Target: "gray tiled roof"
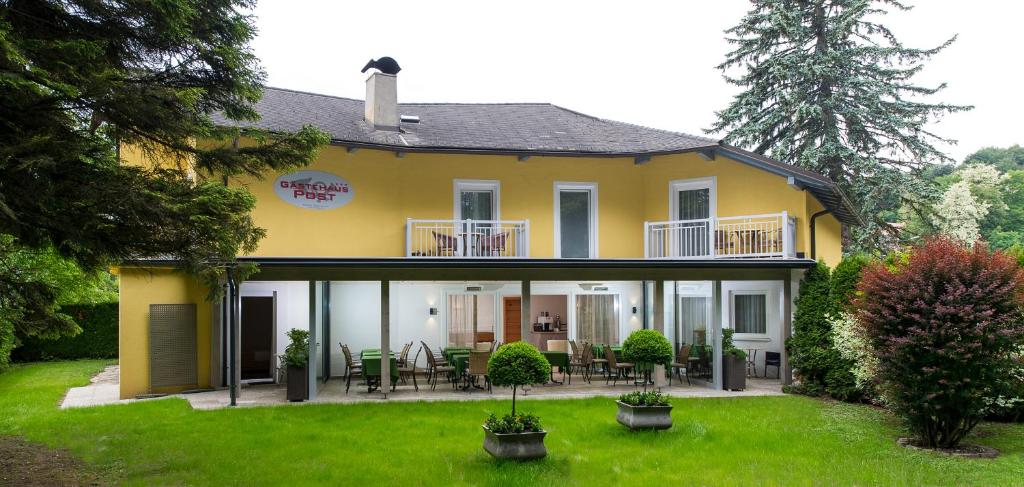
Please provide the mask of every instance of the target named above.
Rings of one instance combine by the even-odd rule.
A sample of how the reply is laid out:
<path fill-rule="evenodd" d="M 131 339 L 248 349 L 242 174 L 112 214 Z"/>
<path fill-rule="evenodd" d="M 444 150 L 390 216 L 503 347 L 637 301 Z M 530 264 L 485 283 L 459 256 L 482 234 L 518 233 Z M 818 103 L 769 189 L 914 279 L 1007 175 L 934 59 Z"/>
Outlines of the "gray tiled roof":
<path fill-rule="evenodd" d="M 362 100 L 267 87 L 255 108 L 261 118 L 255 122 L 230 121 L 219 114 L 213 117 L 216 123 L 281 132 L 293 132 L 310 123 L 328 133 L 334 143 L 392 150 L 455 152 L 493 152 L 517 154 L 640 156 L 701 150 L 709 155 L 719 153 L 770 172 L 793 178 L 797 184 L 809 190 L 844 223 L 859 224 L 860 220 L 846 197 L 833 182 L 824 176 L 707 138 L 597 118 L 547 103 L 502 103 L 480 104 L 450 103 L 404 103 L 399 105 L 399 114 L 419 117 L 419 123 L 401 123 L 401 131 L 376 130 L 364 120 L 364 104 Z"/>
<path fill-rule="evenodd" d="M 444 103 L 402 103 L 399 108 L 400 115 L 419 116 L 419 123 L 402 123 L 400 132 L 375 130 L 363 120 L 364 104 L 362 100 L 307 93 L 275 88 L 266 88 L 263 97 L 255 106 L 262 119 L 251 123 L 229 122 L 237 125 L 250 126 L 273 131 L 296 131 L 304 124 L 312 124 L 327 132 L 334 141 L 398 147 L 549 153 L 593 153 L 630 155 L 665 152 L 676 152 L 716 146 L 717 140 L 596 118 L 547 103 L 504 103 L 482 104 Z M 227 119 L 215 118 L 217 123 L 229 123 Z"/>

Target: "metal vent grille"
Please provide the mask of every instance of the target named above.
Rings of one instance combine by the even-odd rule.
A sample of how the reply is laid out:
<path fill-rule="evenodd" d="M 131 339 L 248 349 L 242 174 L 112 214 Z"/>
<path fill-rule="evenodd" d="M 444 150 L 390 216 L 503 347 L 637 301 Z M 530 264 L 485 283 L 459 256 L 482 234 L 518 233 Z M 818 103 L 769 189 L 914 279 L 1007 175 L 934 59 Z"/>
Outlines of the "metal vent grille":
<path fill-rule="evenodd" d="M 195 304 L 151 304 L 150 309 L 150 384 L 152 388 L 176 386 L 193 386 L 197 384 L 196 355 L 196 318 L 197 310 Z"/>

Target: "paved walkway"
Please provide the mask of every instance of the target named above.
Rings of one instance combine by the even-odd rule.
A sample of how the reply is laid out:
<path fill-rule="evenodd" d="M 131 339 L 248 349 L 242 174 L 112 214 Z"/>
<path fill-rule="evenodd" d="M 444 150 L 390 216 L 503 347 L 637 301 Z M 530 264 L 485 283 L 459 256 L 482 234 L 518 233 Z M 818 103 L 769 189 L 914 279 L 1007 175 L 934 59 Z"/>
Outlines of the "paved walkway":
<path fill-rule="evenodd" d="M 129 400 L 121 401 L 119 397 L 119 365 L 111 365 L 90 379 L 91 383 L 86 386 L 70 388 L 61 403 L 61 409 L 104 405 L 131 401 Z"/>
<path fill-rule="evenodd" d="M 337 404 L 383 402 L 383 395 L 378 391 L 368 394 L 366 387 L 353 383 L 349 392 L 345 393 L 345 383 L 339 378 L 334 378 L 320 386 L 316 400 L 299 403 L 289 403 L 286 399 L 286 386 L 277 384 L 244 386 L 237 401 L 238 406 L 262 406 L 304 404 Z M 573 384 L 552 384 L 530 387 L 516 397 L 528 400 L 611 397 L 639 389 L 631 384 L 606 385 L 604 379 L 595 376 L 589 384 L 573 376 Z M 119 400 L 119 367 L 113 364 L 92 378 L 88 386 L 70 388 L 61 404 L 61 409 L 128 403 L 138 401 L 134 399 Z M 495 388 L 490 392 L 472 388 L 468 391 L 454 389 L 448 382 L 439 382 L 434 392 L 419 377 L 420 389 L 416 391 L 411 383 L 399 385 L 396 390 L 388 395 L 388 401 L 464 401 L 498 399 L 511 398 L 511 389 Z M 748 378 L 746 391 L 717 391 L 704 386 L 696 380 L 690 386 L 676 382 L 671 386 L 662 387 L 662 391 L 678 398 L 769 396 L 782 394 L 780 381 L 770 379 Z M 194 409 L 216 409 L 226 407 L 230 404 L 229 391 L 223 390 L 165 396 L 185 398 Z M 555 379 L 563 379 L 556 374 Z"/>
<path fill-rule="evenodd" d="M 383 395 L 378 391 L 367 393 L 366 387 L 353 383 L 349 392 L 345 392 L 345 382 L 339 378 L 334 378 L 320 386 L 316 400 L 300 403 L 289 403 L 286 399 L 286 389 L 284 385 L 259 385 L 243 387 L 236 403 L 240 406 L 258 406 L 300 404 L 339 404 L 377 402 L 383 402 Z M 454 389 L 448 382 L 439 382 L 434 392 L 420 380 L 420 389 L 416 392 L 411 384 L 400 384 L 396 390 L 388 395 L 388 401 L 467 401 L 511 398 L 511 389 L 495 388 L 491 391 L 472 389 L 465 391 Z M 621 394 L 639 389 L 630 384 L 606 385 L 604 379 L 595 378 L 590 384 L 576 382 L 562 385 L 553 384 L 530 387 L 524 395 L 521 391 L 517 397 L 528 400 L 603 397 L 616 397 Z M 746 391 L 717 391 L 695 383 L 691 386 L 675 384 L 661 388 L 663 392 L 679 398 L 724 397 L 742 397 L 782 395 L 780 381 L 748 377 Z M 228 390 L 218 390 L 206 392 L 182 395 L 196 409 L 215 409 L 227 407 L 230 401 Z"/>

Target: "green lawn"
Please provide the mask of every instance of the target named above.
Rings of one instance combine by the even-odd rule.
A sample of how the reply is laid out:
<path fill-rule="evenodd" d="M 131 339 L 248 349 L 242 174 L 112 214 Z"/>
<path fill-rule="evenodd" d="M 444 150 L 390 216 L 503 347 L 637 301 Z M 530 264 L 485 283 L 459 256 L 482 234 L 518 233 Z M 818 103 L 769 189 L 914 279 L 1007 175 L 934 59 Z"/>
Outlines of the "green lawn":
<path fill-rule="evenodd" d="M 970 460 L 905 450 L 894 444 L 900 429 L 888 415 L 871 408 L 792 397 L 675 400 L 674 429 L 658 433 L 629 433 L 614 421 L 614 406 L 610 399 L 523 401 L 523 409 L 539 414 L 548 432 L 548 458 L 529 464 L 495 462 L 483 451 L 480 424 L 489 412 L 506 410 L 508 401 L 294 406 L 193 412 L 185 401 L 174 399 L 69 411 L 56 409 L 67 386 L 83 384 L 107 362 L 83 361 L 18 366 L 0 375 L 0 435 L 16 435 L 74 452 L 101 476 L 121 484 L 261 485 L 318 483 L 338 485 L 538 484 L 548 485 L 1024 485 L 1024 425 L 984 424 L 969 441 L 994 446 L 1004 453 L 996 460 Z"/>

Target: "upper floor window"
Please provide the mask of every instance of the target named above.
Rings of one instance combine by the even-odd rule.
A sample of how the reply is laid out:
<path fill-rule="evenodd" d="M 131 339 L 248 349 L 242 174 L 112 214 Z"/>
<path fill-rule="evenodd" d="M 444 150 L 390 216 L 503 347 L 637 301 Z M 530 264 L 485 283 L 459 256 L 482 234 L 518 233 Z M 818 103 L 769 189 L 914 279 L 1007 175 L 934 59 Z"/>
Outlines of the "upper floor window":
<path fill-rule="evenodd" d="M 554 200 L 554 220 L 555 256 L 561 258 L 597 258 L 597 183 L 555 183 Z"/>
<path fill-rule="evenodd" d="M 455 195 L 454 208 L 454 215 L 456 220 L 500 220 L 500 185 L 499 181 L 483 180 L 456 180 L 454 184 Z"/>
<path fill-rule="evenodd" d="M 716 178 L 705 178 L 671 181 L 670 186 L 670 220 L 679 221 L 673 227 L 670 237 L 670 245 L 676 255 L 684 257 L 701 256 L 710 254 L 712 223 L 710 219 L 716 215 Z"/>

